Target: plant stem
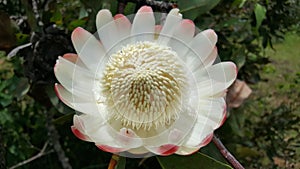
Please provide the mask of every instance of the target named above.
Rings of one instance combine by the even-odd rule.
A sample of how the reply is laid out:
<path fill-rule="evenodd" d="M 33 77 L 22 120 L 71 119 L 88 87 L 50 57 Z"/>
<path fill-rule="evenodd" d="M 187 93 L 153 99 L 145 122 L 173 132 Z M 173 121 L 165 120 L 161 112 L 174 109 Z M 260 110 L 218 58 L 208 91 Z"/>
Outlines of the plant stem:
<path fill-rule="evenodd" d="M 236 169 L 244 169 L 244 168 L 240 163 L 227 149 L 223 144 L 220 139 L 216 136 L 214 134 L 213 139 L 213 141 L 216 146 L 219 150 L 223 157 Z"/>
<path fill-rule="evenodd" d="M 115 154 L 113 154 L 110 161 L 109 166 L 108 164 L 108 169 L 115 169 L 116 166 L 119 160 L 119 156 Z"/>

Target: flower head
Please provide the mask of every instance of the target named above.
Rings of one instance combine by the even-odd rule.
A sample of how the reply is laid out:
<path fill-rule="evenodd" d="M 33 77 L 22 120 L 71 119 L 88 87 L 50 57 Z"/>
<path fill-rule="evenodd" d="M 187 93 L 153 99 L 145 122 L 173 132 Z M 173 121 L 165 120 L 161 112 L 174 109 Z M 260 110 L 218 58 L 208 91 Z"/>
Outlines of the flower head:
<path fill-rule="evenodd" d="M 56 84 L 55 88 L 58 96 L 64 103 L 79 112 L 73 118 L 75 124 L 71 127 L 74 134 L 79 138 L 86 141 L 94 142 L 98 148 L 105 151 L 133 157 L 139 157 L 151 154 L 164 155 L 176 154 L 187 155 L 200 149 L 211 141 L 214 130 L 222 124 L 226 118 L 226 104 L 223 97 L 227 89 L 235 79 L 237 73 L 235 64 L 231 62 L 222 62 L 214 64 L 217 57 L 217 49 L 215 45 L 217 41 L 217 36 L 213 30 L 206 30 L 196 34 L 196 30 L 193 22 L 182 17 L 178 9 L 171 10 L 165 19 L 158 20 L 159 14 L 154 14 L 150 7 L 145 6 L 139 9 L 132 22 L 126 17 L 120 14 L 113 17 L 108 10 L 102 10 L 98 13 L 96 23 L 98 31 L 99 40 L 93 35 L 81 28 L 76 28 L 72 35 L 72 41 L 78 55 L 68 54 L 58 58 L 57 63 L 54 69 L 56 77 L 61 84 Z"/>

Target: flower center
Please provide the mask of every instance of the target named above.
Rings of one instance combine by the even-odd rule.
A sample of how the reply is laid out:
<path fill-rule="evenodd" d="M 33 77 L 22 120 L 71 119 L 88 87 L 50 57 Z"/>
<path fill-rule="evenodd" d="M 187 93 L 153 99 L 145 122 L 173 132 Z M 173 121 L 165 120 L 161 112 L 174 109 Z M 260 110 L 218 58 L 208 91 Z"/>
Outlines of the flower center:
<path fill-rule="evenodd" d="M 106 102 L 111 119 L 120 119 L 123 125 L 130 126 L 134 129 L 138 129 L 142 127 L 149 130 L 152 127 L 164 126 L 172 124 L 178 117 L 180 111 L 182 95 L 185 87 L 185 75 L 183 67 L 178 59 L 177 54 L 168 47 L 163 46 L 150 42 L 137 42 L 137 43 L 125 46 L 119 51 L 112 55 L 107 65 L 101 82 L 103 95 L 106 97 Z"/>

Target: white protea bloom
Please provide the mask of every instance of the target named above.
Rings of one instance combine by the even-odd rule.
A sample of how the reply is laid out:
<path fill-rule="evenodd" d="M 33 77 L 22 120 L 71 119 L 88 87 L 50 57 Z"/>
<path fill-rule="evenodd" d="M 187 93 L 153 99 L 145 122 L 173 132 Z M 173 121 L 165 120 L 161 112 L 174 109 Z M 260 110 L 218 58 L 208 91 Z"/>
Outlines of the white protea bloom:
<path fill-rule="evenodd" d="M 75 29 L 72 34 L 72 42 L 79 56 L 68 54 L 58 58 L 57 63 L 54 69 L 56 77 L 61 84 L 56 84 L 55 89 L 60 100 L 78 112 L 73 117 L 74 124 L 71 128 L 74 134 L 79 138 L 86 141 L 94 142 L 98 148 L 107 152 L 118 153 L 123 156 L 140 157 L 151 154 L 162 155 L 178 154 L 187 155 L 197 151 L 211 141 L 214 132 L 226 119 L 226 104 L 224 98 L 227 89 L 235 80 L 237 73 L 235 64 L 231 62 L 221 62 L 216 64 L 217 52 L 215 45 L 217 41 L 217 34 L 212 30 L 206 30 L 197 34 L 194 23 L 188 19 L 183 19 L 178 9 L 172 9 L 164 19 L 162 14 L 154 14 L 150 7 L 145 6 L 139 9 L 132 22 L 126 16 L 119 14 L 113 17 L 109 10 L 102 10 L 98 13 L 96 22 L 99 39 L 82 28 Z"/>

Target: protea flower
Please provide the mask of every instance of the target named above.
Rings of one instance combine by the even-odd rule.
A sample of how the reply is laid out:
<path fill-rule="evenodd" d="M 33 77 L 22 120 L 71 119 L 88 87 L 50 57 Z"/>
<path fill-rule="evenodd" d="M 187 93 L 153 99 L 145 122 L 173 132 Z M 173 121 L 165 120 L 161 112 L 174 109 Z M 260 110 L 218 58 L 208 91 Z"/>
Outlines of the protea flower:
<path fill-rule="evenodd" d="M 79 112 L 73 118 L 74 124 L 71 128 L 75 136 L 83 140 L 93 142 L 101 150 L 126 156 L 151 154 L 160 155 L 167 155 L 174 154 L 187 155 L 197 151 L 211 141 L 214 132 L 226 119 L 226 104 L 224 98 L 227 89 L 236 78 L 237 72 L 235 64 L 231 62 L 222 62 L 215 64 L 217 56 L 217 49 L 215 45 L 217 41 L 217 36 L 215 32 L 209 29 L 196 34 L 194 24 L 191 20 L 183 19 L 178 9 L 172 9 L 164 20 L 154 20 L 159 15 L 154 15 L 150 7 L 145 6 L 140 8 L 131 23 L 128 18 L 120 14 L 113 17 L 109 10 L 100 10 L 97 16 L 96 24 L 98 29 L 99 40 L 94 36 L 82 28 L 76 28 L 72 34 L 72 41 L 78 55 L 70 54 L 58 58 L 54 71 L 57 78 L 60 83 L 55 85 L 56 92 L 62 102 Z"/>

